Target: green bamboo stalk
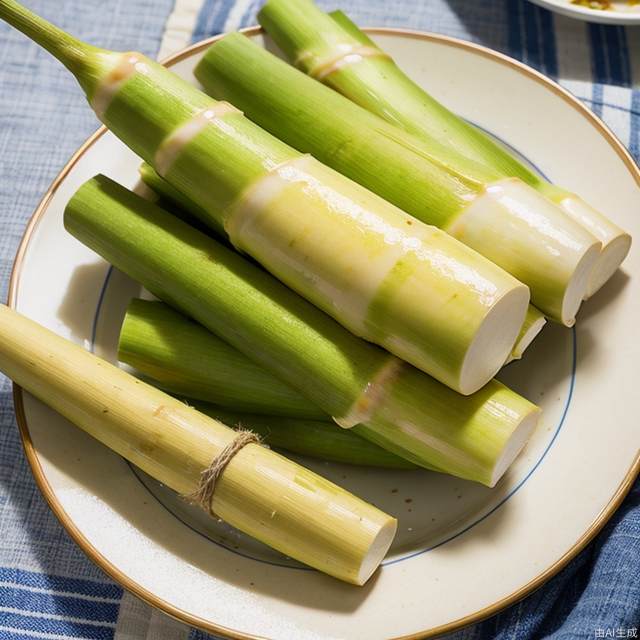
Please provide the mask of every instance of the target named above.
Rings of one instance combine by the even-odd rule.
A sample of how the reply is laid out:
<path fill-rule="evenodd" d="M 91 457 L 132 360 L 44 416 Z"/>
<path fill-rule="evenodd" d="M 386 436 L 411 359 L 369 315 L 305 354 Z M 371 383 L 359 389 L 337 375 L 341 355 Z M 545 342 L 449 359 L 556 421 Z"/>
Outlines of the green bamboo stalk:
<path fill-rule="evenodd" d="M 417 466 L 358 436 L 349 429 L 343 429 L 330 420 L 312 420 L 288 417 L 256 415 L 235 412 L 202 402 L 196 402 L 192 405 L 199 411 L 233 428 L 248 429 L 261 435 L 267 445 L 280 450 L 322 460 L 347 464 L 392 469 L 417 469 Z"/>
<path fill-rule="evenodd" d="M 599 242 L 540 194 L 517 179 L 505 179 L 496 171 L 469 160 L 435 140 L 426 142 L 390 124 L 288 65 L 240 34 L 230 34 L 212 44 L 196 68 L 195 74 L 208 92 L 217 97 L 230 100 L 256 122 L 299 150 L 307 152 L 376 193 L 418 219 L 442 228 L 504 268 L 530 287 L 533 303 L 553 319 L 571 326 L 588 284 L 588 278 L 600 248 Z M 311 32 L 319 27 L 314 17 L 318 12 L 335 28 L 333 21 L 310 4 L 313 12 L 302 20 Z M 260 15 L 267 16 L 283 4 L 269 1 Z M 287 17 L 299 27 L 302 9 Z M 271 30 L 273 21 L 262 21 Z"/>
<path fill-rule="evenodd" d="M 204 209 L 190 200 L 168 182 L 159 176 L 152 166 L 144 162 L 139 166 L 139 173 L 143 184 L 151 190 L 151 194 L 155 197 L 155 202 L 189 224 L 206 233 L 213 231 L 218 239 L 228 242 L 228 237 L 221 224 L 209 216 Z"/>
<path fill-rule="evenodd" d="M 152 166 L 144 161 L 139 168 L 139 172 L 142 182 L 158 196 L 158 203 L 165 208 L 190 224 L 197 227 L 202 230 L 209 226 L 210 219 L 206 211 L 201 207 L 188 198 L 159 175 Z M 227 238 L 224 228 L 220 226 L 218 235 L 222 238 Z"/>
<path fill-rule="evenodd" d="M 180 401 L 146 384 L 3 305 L 0 305 L 0 369 L 18 384 L 92 436 L 170 488 L 184 495 L 190 495 L 198 488 L 204 471 L 237 436 L 235 431 L 187 406 Z M 247 534 L 300 561 L 347 582 L 362 585 L 376 569 L 391 544 L 397 525 L 395 519 L 307 469 L 257 444 L 248 444 L 234 455 L 216 482 L 210 508 L 216 515 Z"/>
<path fill-rule="evenodd" d="M 457 150 L 464 155 L 497 171 L 504 177 L 517 177 L 553 201 L 570 217 L 598 239 L 602 244 L 601 254 L 592 271 L 585 297 L 590 297 L 613 275 L 628 253 L 631 243 L 631 236 L 575 194 L 544 179 L 484 132 L 453 113 L 413 81 L 363 32 L 341 10 L 329 14 L 337 29 L 331 29 L 328 22 L 318 19 L 318 11 L 309 12 L 310 2 L 270 0 L 265 8 L 261 20 L 293 60 L 299 58 L 302 51 L 322 57 L 331 57 L 332 52 L 346 44 L 357 43 L 379 54 L 359 57 L 355 63 L 345 64 L 322 76 L 321 81 L 368 110 L 411 133 L 428 141 L 436 140 Z M 299 63 L 305 72 L 315 75 L 312 65 L 315 58 L 310 54 Z M 299 11 L 303 10 L 305 20 L 313 21 L 316 30 L 310 30 L 310 21 L 298 32 Z"/>
<path fill-rule="evenodd" d="M 199 207 L 185 196 L 172 187 L 168 182 L 158 175 L 150 165 L 143 163 L 140 168 L 140 172 L 143 182 L 161 198 L 161 204 L 164 200 L 169 203 L 174 214 L 177 210 L 193 214 L 187 217 L 181 215 L 180 218 L 192 224 L 199 218 Z M 530 304 L 526 316 L 507 362 L 521 358 L 524 352 L 542 329 L 546 321 L 544 314 Z"/>
<path fill-rule="evenodd" d="M 86 47 L 85 59 L 100 61 L 101 76 L 91 75 L 89 101 L 104 123 L 173 186 L 204 210 L 214 229 L 223 227 L 235 247 L 251 256 L 282 281 L 358 335 L 384 347 L 462 393 L 469 394 L 481 387 L 497 372 L 513 346 L 526 311 L 529 292 L 520 282 L 469 248 L 429 226 L 407 218 L 407 214 L 309 156 L 303 155 L 257 126 L 229 103 L 217 102 L 150 59 L 136 53 L 114 53 Z M 49 25 L 10 0 L 0 0 L 0 15 L 47 46 Z M 79 79 L 98 66 L 96 61 L 78 66 Z M 65 62 L 72 55 L 64 43 L 53 51 Z"/>
<path fill-rule="evenodd" d="M 148 201 L 130 192 L 102 175 L 86 182 L 70 200 L 65 211 L 65 226 L 72 234 L 130 276 L 142 283 L 150 292 L 191 317 L 295 389 L 345 427 L 356 425 L 353 432 L 416 464 L 431 467 L 492 486 L 525 443 L 537 421 L 540 409 L 494 380 L 473 396 L 461 396 L 423 373 L 352 334 L 261 269 Z"/>
<path fill-rule="evenodd" d="M 133 299 L 128 306 L 120 334 L 118 354 L 119 359 L 159 385 L 164 390 L 174 394 L 200 400 L 241 412 L 312 419 L 326 418 L 326 414 L 299 393 L 267 372 L 241 353 L 196 323 L 186 318 L 163 303 Z"/>
<path fill-rule="evenodd" d="M 207 330 L 159 301 L 132 299 L 128 305 L 120 334 L 118 356 L 120 361 L 134 368 L 137 374 L 155 386 L 176 395 L 187 398 L 188 403 L 200 411 L 232 427 L 239 424 L 264 436 L 268 445 L 288 451 L 317 458 L 344 463 L 392 468 L 416 468 L 412 464 L 357 436 L 349 430 L 340 428 L 323 412 L 291 387 L 283 383 Z"/>

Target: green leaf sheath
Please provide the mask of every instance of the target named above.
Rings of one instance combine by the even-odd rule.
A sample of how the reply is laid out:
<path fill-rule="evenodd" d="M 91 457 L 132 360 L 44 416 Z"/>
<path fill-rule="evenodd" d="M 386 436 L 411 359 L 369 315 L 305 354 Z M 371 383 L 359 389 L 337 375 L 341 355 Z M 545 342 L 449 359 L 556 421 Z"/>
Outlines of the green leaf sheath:
<path fill-rule="evenodd" d="M 118 358 L 155 382 L 163 389 L 175 394 L 204 401 L 240 412 L 308 418 L 327 418 L 326 414 L 298 392 L 269 373 L 237 350 L 218 338 L 205 328 L 173 310 L 164 303 L 133 299 L 128 306 L 120 334 Z"/>
<path fill-rule="evenodd" d="M 414 368 L 406 368 L 401 371 L 380 408 L 367 424 L 354 427 L 354 432 L 417 464 L 428 456 L 432 467 L 457 476 L 477 481 L 488 486 L 494 486 L 515 457 L 515 453 L 504 458 L 505 448 L 514 446 L 517 452 L 524 445 L 537 421 L 539 412 L 531 403 L 495 380 L 473 395 L 465 397 L 468 402 L 458 402 L 432 387 L 428 388 L 424 383 L 423 374 Z M 429 452 L 434 445 L 440 447 L 439 456 L 431 456 Z M 441 465 L 446 459 L 446 471 Z"/>
<path fill-rule="evenodd" d="M 365 61 L 360 73 L 354 69 L 346 69 L 336 73 L 326 80 L 328 85 L 370 111 L 419 136 L 426 133 L 429 137 L 451 145 L 470 158 L 487 165 L 504 175 L 517 177 L 554 199 L 560 199 L 566 191 L 546 181 L 537 173 L 522 163 L 505 148 L 479 129 L 456 115 L 435 99 L 406 75 L 389 56 L 382 59 L 373 59 Z M 330 18 L 338 25 L 343 32 L 362 44 L 380 49 L 344 12 L 337 10 L 329 13 Z"/>
<path fill-rule="evenodd" d="M 356 435 L 353 430 L 343 429 L 331 421 L 309 420 L 298 418 L 275 416 L 255 415 L 226 410 L 206 403 L 196 402 L 192 405 L 199 411 L 232 427 L 248 429 L 262 436 L 265 443 L 272 447 L 297 454 L 328 461 L 356 465 L 395 469 L 416 469 L 415 465 Z"/>
<path fill-rule="evenodd" d="M 189 224 L 208 234 L 214 232 L 217 238 L 228 243 L 228 238 L 221 223 L 211 218 L 204 209 L 190 200 L 157 173 L 153 167 L 144 161 L 139 168 L 140 179 L 154 194 L 152 200 L 178 217 Z"/>
<path fill-rule="evenodd" d="M 314 403 L 331 416 L 346 416 L 365 400 L 371 404 L 365 424 L 356 426 L 356 433 L 417 464 L 438 469 L 487 484 L 494 483 L 498 447 L 486 447 L 487 427 L 493 420 L 492 443 L 497 439 L 508 449 L 512 434 L 530 433 L 539 410 L 535 406 L 493 380 L 477 395 L 463 397 L 375 346 L 360 339 L 259 268 L 163 210 L 101 175 L 85 183 L 69 201 L 65 213 L 65 227 L 76 237 L 147 288 L 154 295 L 181 310 Z M 379 384 L 378 398 L 364 393 L 390 364 L 398 363 L 399 374 Z"/>
<path fill-rule="evenodd" d="M 161 302 L 132 299 L 127 309 L 120 336 L 118 357 L 121 361 L 132 367 L 148 382 L 173 394 L 187 398 L 190 405 L 230 426 L 241 425 L 264 436 L 269 445 L 299 454 L 338 462 L 394 468 L 411 468 L 415 466 L 345 429 L 338 427 L 329 416 L 292 388 L 285 384 L 200 325 Z"/>

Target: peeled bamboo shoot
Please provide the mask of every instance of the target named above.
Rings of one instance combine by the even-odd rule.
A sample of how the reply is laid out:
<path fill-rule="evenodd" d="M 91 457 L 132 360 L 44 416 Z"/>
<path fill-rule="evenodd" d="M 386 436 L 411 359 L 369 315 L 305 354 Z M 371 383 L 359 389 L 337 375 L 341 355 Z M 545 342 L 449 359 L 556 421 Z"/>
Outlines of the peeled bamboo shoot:
<path fill-rule="evenodd" d="M 201 474 L 227 445 L 235 439 L 236 432 L 95 356 L 5 306 L 0 304 L 0 369 L 21 386 L 101 442 L 177 492 L 188 495 L 199 485 Z M 376 569 L 391 544 L 397 526 L 394 518 L 293 462 L 259 445 L 249 444 L 236 453 L 216 483 L 211 506 L 212 511 L 230 524 L 287 555 L 347 582 L 362 585 Z"/>

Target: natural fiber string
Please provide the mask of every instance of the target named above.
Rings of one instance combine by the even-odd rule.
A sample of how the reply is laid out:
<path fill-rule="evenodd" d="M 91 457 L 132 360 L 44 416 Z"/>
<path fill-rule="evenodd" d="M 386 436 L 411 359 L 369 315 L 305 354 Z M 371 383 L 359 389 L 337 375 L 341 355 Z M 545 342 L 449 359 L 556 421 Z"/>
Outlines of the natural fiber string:
<path fill-rule="evenodd" d="M 199 484 L 195 491 L 190 494 L 183 496 L 190 502 L 199 506 L 208 513 L 212 513 L 212 500 L 216 483 L 218 479 L 235 455 L 245 446 L 252 443 L 261 443 L 260 437 L 251 431 L 247 430 L 238 430 L 238 435 L 228 445 L 224 447 L 211 463 L 201 474 Z"/>

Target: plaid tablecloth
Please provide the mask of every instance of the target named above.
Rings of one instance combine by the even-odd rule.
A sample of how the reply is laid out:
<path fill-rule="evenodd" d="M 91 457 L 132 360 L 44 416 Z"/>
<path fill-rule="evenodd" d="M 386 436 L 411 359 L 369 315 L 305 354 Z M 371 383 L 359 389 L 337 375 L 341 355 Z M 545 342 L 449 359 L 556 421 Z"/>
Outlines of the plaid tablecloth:
<path fill-rule="evenodd" d="M 0 640 L 42 638 L 201 640 L 210 637 L 172 620 L 145 605 L 114 584 L 82 554 L 49 511 L 35 486 L 22 452 L 14 417 L 9 381 L 0 375 Z M 360 25 L 397 26 L 438 32 L 480 42 L 526 62 L 559 81 L 602 117 L 638 160 L 640 156 L 640 29 L 588 25 L 557 16 L 521 0 L 342 0 L 334 2 L 320 2 L 327 9 L 340 4 Z M 71 77 L 48 55 L 4 24 L 0 24 L 0 298 L 5 299 L 12 260 L 28 219 L 45 190 L 72 153 L 98 125 Z M 595 541 L 546 586 L 513 607 L 483 623 L 454 634 L 454 638 L 582 638 L 640 637 L 640 490 L 639 483 Z M 113 0 L 29 0 L 28 5 L 84 39 L 113 49 L 136 49 L 161 57 L 211 34 L 253 24 L 260 0 L 176 0 Z"/>

